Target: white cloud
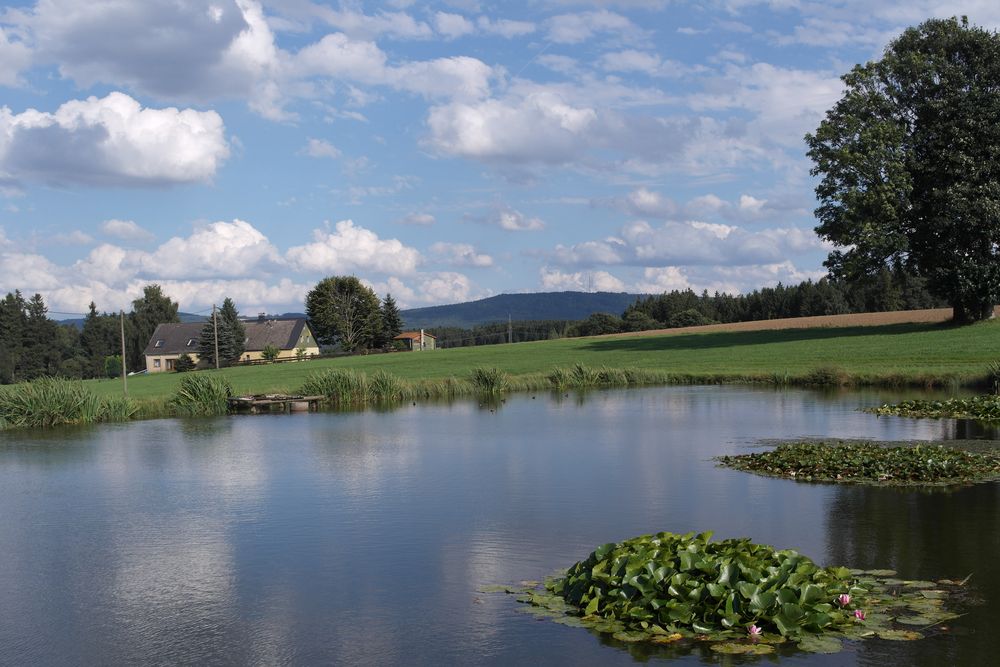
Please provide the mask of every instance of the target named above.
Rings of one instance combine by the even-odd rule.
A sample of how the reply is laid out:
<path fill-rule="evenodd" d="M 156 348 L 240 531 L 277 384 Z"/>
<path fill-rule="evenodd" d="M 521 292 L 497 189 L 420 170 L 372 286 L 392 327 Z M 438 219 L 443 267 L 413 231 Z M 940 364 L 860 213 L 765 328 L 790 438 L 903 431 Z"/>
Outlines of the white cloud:
<path fill-rule="evenodd" d="M 674 60 L 663 60 L 658 54 L 634 49 L 627 49 L 621 51 L 604 53 L 599 60 L 599 64 L 604 70 L 625 73 L 640 72 L 648 76 L 672 78 L 680 77 L 694 73 L 701 73 L 708 70 L 703 66 L 689 66 Z"/>
<path fill-rule="evenodd" d="M 309 138 L 306 146 L 302 149 L 301 153 L 308 156 L 316 158 L 338 158 L 341 154 L 340 150 L 330 143 L 322 139 Z"/>
<path fill-rule="evenodd" d="M 438 11 L 434 16 L 434 23 L 436 31 L 447 39 L 455 39 L 459 37 L 473 33 L 475 31 L 475 27 L 473 23 L 462 15 Z"/>
<path fill-rule="evenodd" d="M 643 279 L 635 284 L 634 288 L 636 292 L 643 294 L 657 294 L 676 290 L 680 291 L 691 288 L 691 284 L 684 272 L 678 267 L 670 266 L 668 267 L 646 267 L 643 272 Z"/>
<path fill-rule="evenodd" d="M 32 54 L 30 49 L 22 41 L 12 38 L 12 34 L 0 25 L 0 86 L 17 86 L 23 83 L 20 78 L 20 73 L 29 66 Z"/>
<path fill-rule="evenodd" d="M 344 220 L 336 223 L 333 231 L 318 229 L 314 231 L 312 243 L 291 248 L 284 254 L 291 266 L 300 271 L 326 274 L 349 273 L 356 271 L 367 271 L 399 275 L 413 273 L 421 259 L 418 251 L 406 246 L 396 239 L 381 239 L 374 232 L 356 225 L 350 220 Z"/>
<path fill-rule="evenodd" d="M 539 231 L 545 228 L 545 223 L 540 218 L 527 216 L 521 212 L 507 206 L 498 206 L 491 213 L 484 216 L 465 215 L 465 219 L 470 221 L 493 225 L 508 231 Z"/>
<path fill-rule="evenodd" d="M 393 276 L 384 281 L 369 283 L 378 294 L 391 293 L 403 309 L 432 304 L 442 304 L 464 302 L 482 295 L 475 292 L 471 280 L 463 274 L 455 272 L 416 273 L 405 280 Z"/>
<path fill-rule="evenodd" d="M 100 227 L 102 232 L 106 235 L 126 241 L 145 243 L 153 240 L 155 236 L 153 233 L 143 228 L 133 221 L 129 220 L 110 219 L 103 222 Z"/>
<path fill-rule="evenodd" d="M 489 34 L 495 34 L 510 39 L 527 35 L 537 31 L 537 27 L 533 22 L 504 19 L 491 19 L 486 16 L 480 16 L 477 20 L 477 25 L 482 32 Z"/>
<path fill-rule="evenodd" d="M 673 201 L 659 193 L 645 187 L 641 187 L 629 192 L 626 196 L 607 199 L 600 199 L 592 200 L 592 204 L 602 206 L 608 206 L 622 211 L 630 215 L 638 217 L 665 218 L 670 218 L 676 215 L 678 208 Z"/>
<path fill-rule="evenodd" d="M 57 184 L 115 186 L 164 185 L 210 181 L 229 154 L 222 118 L 213 111 L 144 108 L 128 95 L 115 92 L 104 97 L 66 102 L 52 113 L 29 110 L 16 115 L 7 107 L 0 108 L 0 174 L 5 172 L 13 179 Z"/>
<path fill-rule="evenodd" d="M 569 14 L 564 14 L 551 17 L 547 23 L 549 32 L 548 36 L 551 41 L 558 44 L 576 44 L 585 41 L 598 34 L 609 33 L 625 38 L 637 39 L 645 37 L 644 32 L 625 16 L 606 10 L 601 10 Z"/>
<path fill-rule="evenodd" d="M 436 221 L 435 217 L 433 215 L 425 213 L 412 213 L 397 220 L 396 221 L 397 223 L 406 225 L 427 226 L 433 225 Z"/>
<path fill-rule="evenodd" d="M 143 253 L 136 256 L 140 275 L 149 278 L 165 278 L 170 279 L 207 277 L 216 278 L 245 278 L 271 272 L 283 264 L 280 254 L 263 233 L 247 222 L 238 219 L 231 222 L 215 222 L 197 229 L 187 238 L 175 237 L 160 245 L 151 253 Z"/>
<path fill-rule="evenodd" d="M 594 271 L 567 273 L 547 267 L 541 267 L 540 272 L 540 280 L 542 289 L 552 291 L 585 291 L 618 292 L 625 291 L 625 283 L 621 280 L 606 271 Z"/>
<path fill-rule="evenodd" d="M 91 236 L 80 230 L 73 230 L 65 233 L 58 233 L 50 237 L 52 243 L 64 245 L 77 246 L 82 246 L 91 244 L 95 240 Z"/>
<path fill-rule="evenodd" d="M 494 262 L 491 256 L 481 253 L 471 244 L 438 242 L 430 246 L 430 251 L 440 260 L 455 266 L 486 267 L 492 266 Z"/>

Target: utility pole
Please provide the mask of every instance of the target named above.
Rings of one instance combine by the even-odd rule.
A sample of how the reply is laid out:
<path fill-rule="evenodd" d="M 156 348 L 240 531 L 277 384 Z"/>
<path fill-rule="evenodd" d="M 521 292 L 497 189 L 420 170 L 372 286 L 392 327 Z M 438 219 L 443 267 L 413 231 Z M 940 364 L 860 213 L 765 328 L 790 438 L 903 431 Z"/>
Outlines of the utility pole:
<path fill-rule="evenodd" d="M 218 335 L 217 318 L 216 307 L 213 303 L 213 311 L 212 315 L 213 319 L 214 341 L 214 346 L 215 366 L 218 371 L 220 365 L 219 358 Z"/>
<path fill-rule="evenodd" d="M 512 326 L 511 317 L 510 313 L 508 313 L 508 344 L 512 343 Z"/>
<path fill-rule="evenodd" d="M 122 373 L 123 393 L 126 398 L 128 395 L 126 366 L 126 354 L 124 328 L 124 314 L 123 310 L 120 310 L 120 330 L 121 352 L 121 365 Z"/>

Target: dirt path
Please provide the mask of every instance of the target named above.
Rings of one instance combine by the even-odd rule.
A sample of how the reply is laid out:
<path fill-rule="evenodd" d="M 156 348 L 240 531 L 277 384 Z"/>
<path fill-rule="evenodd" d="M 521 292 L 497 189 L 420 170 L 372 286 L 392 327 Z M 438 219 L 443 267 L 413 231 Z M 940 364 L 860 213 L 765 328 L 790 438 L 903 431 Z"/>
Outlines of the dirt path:
<path fill-rule="evenodd" d="M 906 323 L 936 323 L 948 321 L 952 316 L 952 308 L 917 310 L 790 318 L 752 321 L 644 331 L 613 335 L 624 336 L 669 334 L 728 332 L 831 327 L 873 326 Z M 995 315 L 1000 314 L 1000 306 L 996 306 Z"/>

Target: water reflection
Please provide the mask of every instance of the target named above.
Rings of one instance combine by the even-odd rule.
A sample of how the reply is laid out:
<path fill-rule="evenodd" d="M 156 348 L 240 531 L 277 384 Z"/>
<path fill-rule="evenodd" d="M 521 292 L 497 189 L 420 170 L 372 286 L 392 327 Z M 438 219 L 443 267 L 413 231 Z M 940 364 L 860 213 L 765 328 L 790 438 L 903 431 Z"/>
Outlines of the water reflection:
<path fill-rule="evenodd" d="M 887 392 L 833 393 L 728 387 L 678 387 L 642 390 L 523 395 L 489 406 L 477 400 L 399 407 L 387 412 L 346 412 L 191 420 L 164 420 L 0 437 L 0 600 L 0 664 L 178 662 L 406 664 L 625 664 L 649 658 L 711 663 L 716 657 L 697 651 L 631 646 L 520 614 L 512 598 L 478 593 L 484 585 L 541 578 L 583 557 L 597 544 L 656 531 L 714 530 L 718 537 L 746 536 L 782 547 L 795 547 L 821 562 L 896 568 L 910 577 L 954 577 L 973 572 L 988 599 L 1000 595 L 991 555 L 997 553 L 998 484 L 945 493 L 810 485 L 750 475 L 716 467 L 711 457 L 741 451 L 763 438 L 819 436 L 938 440 L 963 433 L 955 423 L 876 418 L 856 409 L 892 398 Z M 983 654 L 985 629 L 1000 619 L 986 606 L 955 625 L 976 635 L 937 638 L 912 646 L 866 644 L 834 657 L 788 655 L 783 663 L 833 664 L 968 659 Z"/>

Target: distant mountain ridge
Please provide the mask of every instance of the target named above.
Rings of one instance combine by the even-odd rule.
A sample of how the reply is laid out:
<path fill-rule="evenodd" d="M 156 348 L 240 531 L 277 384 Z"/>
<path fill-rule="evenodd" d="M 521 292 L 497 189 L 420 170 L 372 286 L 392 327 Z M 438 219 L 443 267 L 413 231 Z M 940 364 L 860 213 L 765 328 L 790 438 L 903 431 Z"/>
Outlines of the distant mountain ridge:
<path fill-rule="evenodd" d="M 403 310 L 401 314 L 406 328 L 411 329 L 452 326 L 466 328 L 499 321 L 506 321 L 508 316 L 513 320 L 582 320 L 599 311 L 620 316 L 626 307 L 645 295 L 607 292 L 554 292 L 503 294 L 469 302 Z"/>
<path fill-rule="evenodd" d="M 210 315 L 202 315 L 182 312 L 178 312 L 179 321 L 183 323 L 206 321 L 209 319 Z M 86 318 L 80 317 L 78 318 L 73 318 L 58 320 L 56 321 L 61 325 L 71 325 L 79 329 L 82 329 Z M 109 313 L 113 315 L 118 315 L 115 313 Z"/>

